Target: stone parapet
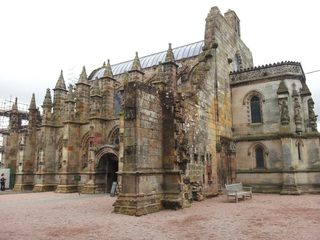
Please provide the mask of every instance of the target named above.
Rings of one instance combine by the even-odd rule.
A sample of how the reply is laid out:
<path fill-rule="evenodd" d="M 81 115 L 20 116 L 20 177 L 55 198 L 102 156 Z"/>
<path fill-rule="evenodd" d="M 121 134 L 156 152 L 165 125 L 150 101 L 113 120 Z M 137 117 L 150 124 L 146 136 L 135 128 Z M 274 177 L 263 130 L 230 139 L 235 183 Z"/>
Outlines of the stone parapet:
<path fill-rule="evenodd" d="M 28 191 L 32 191 L 34 186 L 32 185 L 34 184 L 15 184 L 13 190 L 15 192 L 21 192 Z"/>
<path fill-rule="evenodd" d="M 241 82 L 253 81 L 258 80 L 269 78 L 277 77 L 287 75 L 289 75 L 301 78 L 301 79 L 305 79 L 303 70 L 302 69 L 301 64 L 298 62 L 287 61 L 283 62 L 271 64 L 270 64 L 239 70 L 241 71 L 234 71 L 230 73 L 231 85 L 235 85 Z"/>

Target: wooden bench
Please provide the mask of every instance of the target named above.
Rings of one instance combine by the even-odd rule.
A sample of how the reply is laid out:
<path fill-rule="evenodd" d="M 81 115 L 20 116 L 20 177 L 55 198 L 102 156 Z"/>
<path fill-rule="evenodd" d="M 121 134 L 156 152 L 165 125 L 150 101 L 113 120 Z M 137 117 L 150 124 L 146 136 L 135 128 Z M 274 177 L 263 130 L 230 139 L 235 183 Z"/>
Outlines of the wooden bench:
<path fill-rule="evenodd" d="M 244 187 L 243 188 L 242 183 L 236 183 L 234 184 L 225 184 L 226 191 L 228 202 L 230 196 L 235 198 L 236 203 L 237 203 L 239 198 L 245 199 L 250 197 L 251 200 L 252 196 L 252 187 Z"/>

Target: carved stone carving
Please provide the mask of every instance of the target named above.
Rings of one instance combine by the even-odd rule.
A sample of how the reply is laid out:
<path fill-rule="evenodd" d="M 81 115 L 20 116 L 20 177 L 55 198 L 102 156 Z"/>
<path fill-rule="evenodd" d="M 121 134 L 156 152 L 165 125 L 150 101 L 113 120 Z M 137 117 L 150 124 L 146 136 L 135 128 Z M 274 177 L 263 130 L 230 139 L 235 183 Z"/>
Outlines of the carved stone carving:
<path fill-rule="evenodd" d="M 311 127 L 312 131 L 318 132 L 317 131 L 317 115 L 315 115 L 314 110 L 314 101 L 311 99 L 309 99 L 308 102 L 308 107 L 309 123 L 309 127 Z"/>
<path fill-rule="evenodd" d="M 134 120 L 136 117 L 136 109 L 133 107 L 126 107 L 125 110 L 125 119 L 128 120 Z"/>
<path fill-rule="evenodd" d="M 294 118 L 296 126 L 296 131 L 297 133 L 301 133 L 302 131 L 302 122 L 301 109 L 301 105 L 300 105 L 298 97 L 295 97 L 294 100 Z"/>
<path fill-rule="evenodd" d="M 298 100 L 298 98 L 295 98 L 294 103 L 294 118 L 296 122 L 300 122 L 302 121 L 301 112 L 301 106 Z"/>
<path fill-rule="evenodd" d="M 126 148 L 124 150 L 126 155 L 133 155 L 136 151 L 136 146 L 134 145 L 130 145 L 132 146 L 126 146 Z"/>
<path fill-rule="evenodd" d="M 283 99 L 281 103 L 281 125 L 288 125 L 290 121 L 290 119 L 288 107 L 287 100 L 285 99 Z"/>
<path fill-rule="evenodd" d="M 63 147 L 63 139 L 61 138 L 59 138 L 58 142 L 56 144 L 57 148 L 56 157 L 57 161 L 56 162 L 56 168 L 57 170 L 61 169 L 62 165 L 62 157 L 63 153 L 62 155 Z"/>

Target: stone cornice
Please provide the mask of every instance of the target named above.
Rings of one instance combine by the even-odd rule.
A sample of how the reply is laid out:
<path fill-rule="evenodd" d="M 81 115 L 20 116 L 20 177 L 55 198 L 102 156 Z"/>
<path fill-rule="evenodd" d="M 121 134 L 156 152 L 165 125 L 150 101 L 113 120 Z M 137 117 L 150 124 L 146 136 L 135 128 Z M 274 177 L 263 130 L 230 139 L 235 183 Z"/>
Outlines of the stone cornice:
<path fill-rule="evenodd" d="M 281 74 L 283 75 L 278 75 L 263 77 L 251 79 L 243 80 L 229 83 L 231 87 L 236 87 L 245 85 L 249 85 L 253 84 L 269 82 L 275 81 L 279 81 L 287 79 L 295 79 L 303 81 L 305 80 L 303 76 L 299 74 Z"/>

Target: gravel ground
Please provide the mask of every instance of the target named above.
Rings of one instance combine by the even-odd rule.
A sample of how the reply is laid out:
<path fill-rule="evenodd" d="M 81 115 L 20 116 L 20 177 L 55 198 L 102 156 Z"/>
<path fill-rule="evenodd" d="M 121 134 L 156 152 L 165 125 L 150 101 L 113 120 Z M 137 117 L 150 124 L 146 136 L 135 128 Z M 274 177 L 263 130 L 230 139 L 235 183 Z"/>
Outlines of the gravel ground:
<path fill-rule="evenodd" d="M 115 199 L 106 195 L 59 194 L 51 192 L 43 193 L 7 194 L 0 194 L 0 209 L 1 215 L 0 240 L 75 239 L 79 240 L 104 239 L 211 239 L 242 239 L 246 240 L 253 239 L 270 239 L 274 240 L 297 239 L 320 239 L 320 195 L 286 196 L 264 194 L 254 194 L 252 200 L 241 201 L 237 204 L 226 201 L 225 195 L 199 202 L 193 202 L 192 207 L 176 211 L 166 210 L 140 217 L 134 217 L 112 213 L 112 205 Z"/>

